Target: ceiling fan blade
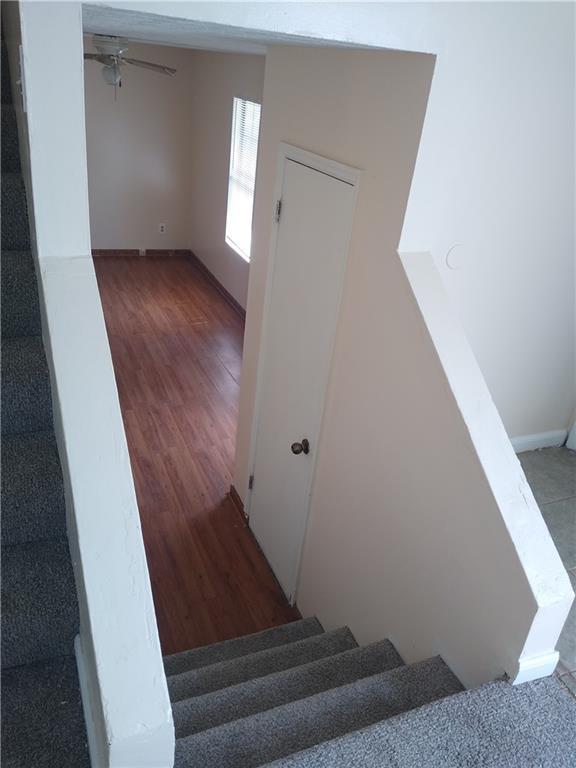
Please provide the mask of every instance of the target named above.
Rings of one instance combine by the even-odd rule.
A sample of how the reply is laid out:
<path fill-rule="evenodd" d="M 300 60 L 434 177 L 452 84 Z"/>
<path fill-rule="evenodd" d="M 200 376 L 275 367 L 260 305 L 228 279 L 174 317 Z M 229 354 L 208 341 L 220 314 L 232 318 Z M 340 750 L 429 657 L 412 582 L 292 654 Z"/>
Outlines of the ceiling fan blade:
<path fill-rule="evenodd" d="M 106 55 L 90 53 L 84 53 L 84 60 L 94 60 L 106 66 L 112 66 L 114 63 L 114 58 L 110 56 Z"/>
<path fill-rule="evenodd" d="M 135 66 L 143 68 L 148 69 L 164 74 L 171 76 L 175 75 L 177 70 L 166 66 L 153 63 L 136 59 L 122 57 L 122 61 Z"/>

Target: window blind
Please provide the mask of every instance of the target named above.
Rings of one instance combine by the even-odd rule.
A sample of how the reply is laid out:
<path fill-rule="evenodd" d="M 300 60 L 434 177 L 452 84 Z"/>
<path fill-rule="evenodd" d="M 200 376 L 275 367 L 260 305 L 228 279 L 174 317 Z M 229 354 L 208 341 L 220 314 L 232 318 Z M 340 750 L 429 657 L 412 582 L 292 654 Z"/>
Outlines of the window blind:
<path fill-rule="evenodd" d="M 226 242 L 249 262 L 250 255 L 253 204 L 261 107 L 257 103 L 234 97 L 233 110 L 227 214 L 226 223 Z"/>

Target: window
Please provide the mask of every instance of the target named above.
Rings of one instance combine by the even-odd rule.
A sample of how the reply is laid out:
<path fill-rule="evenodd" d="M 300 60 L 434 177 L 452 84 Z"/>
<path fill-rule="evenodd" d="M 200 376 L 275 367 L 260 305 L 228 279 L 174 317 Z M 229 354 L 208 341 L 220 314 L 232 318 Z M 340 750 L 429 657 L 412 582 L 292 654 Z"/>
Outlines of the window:
<path fill-rule="evenodd" d="M 226 229 L 226 242 L 248 262 L 250 259 L 253 203 L 255 182 L 258 141 L 261 108 L 259 104 L 238 98 L 234 98 L 231 144 L 231 151 Z"/>

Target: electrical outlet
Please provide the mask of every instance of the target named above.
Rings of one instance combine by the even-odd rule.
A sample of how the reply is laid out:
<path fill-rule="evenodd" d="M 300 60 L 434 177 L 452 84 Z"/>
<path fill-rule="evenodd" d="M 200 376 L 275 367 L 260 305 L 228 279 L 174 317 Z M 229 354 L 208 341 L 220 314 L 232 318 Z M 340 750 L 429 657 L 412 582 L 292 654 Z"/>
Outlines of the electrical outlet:
<path fill-rule="evenodd" d="M 167 231 L 167 225 L 163 223 L 160 223 L 158 226 L 158 230 L 160 234 L 165 234 Z"/>

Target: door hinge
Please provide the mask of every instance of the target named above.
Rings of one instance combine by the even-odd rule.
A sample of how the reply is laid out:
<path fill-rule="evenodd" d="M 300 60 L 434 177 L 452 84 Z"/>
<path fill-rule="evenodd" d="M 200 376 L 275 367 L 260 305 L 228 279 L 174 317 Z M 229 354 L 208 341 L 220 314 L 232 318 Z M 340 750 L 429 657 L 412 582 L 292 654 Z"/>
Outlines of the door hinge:
<path fill-rule="evenodd" d="M 282 207 L 282 201 L 283 200 L 279 199 L 276 204 L 275 213 L 275 221 L 277 224 L 280 220 Z"/>
<path fill-rule="evenodd" d="M 254 485 L 254 476 L 252 473 L 249 477 L 248 488 L 250 490 L 252 490 Z"/>

